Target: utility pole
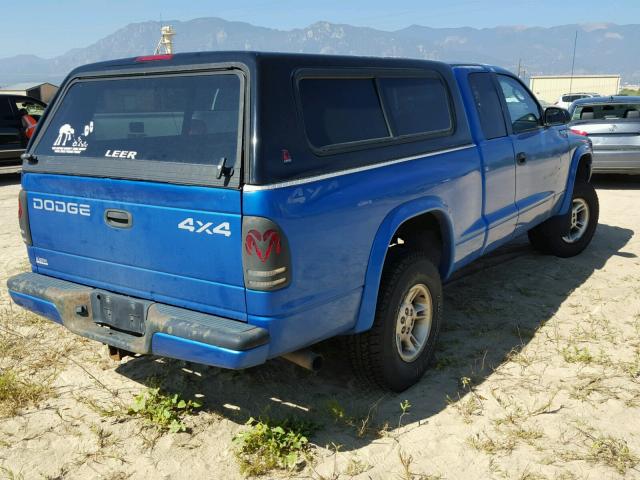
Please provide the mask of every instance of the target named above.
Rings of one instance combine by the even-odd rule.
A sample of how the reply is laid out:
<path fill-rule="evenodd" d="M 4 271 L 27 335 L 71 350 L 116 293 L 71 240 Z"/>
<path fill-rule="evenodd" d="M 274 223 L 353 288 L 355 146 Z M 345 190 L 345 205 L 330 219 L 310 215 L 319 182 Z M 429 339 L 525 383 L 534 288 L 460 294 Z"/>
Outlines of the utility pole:
<path fill-rule="evenodd" d="M 521 58 L 519 58 L 518 65 L 518 71 L 517 75 L 520 79 L 521 77 Z"/>
<path fill-rule="evenodd" d="M 574 44 L 573 55 L 571 71 L 570 84 L 569 93 L 572 93 L 572 87 L 574 74 L 575 62 L 577 44 L 578 34 L 578 30 L 576 30 L 575 35 Z"/>

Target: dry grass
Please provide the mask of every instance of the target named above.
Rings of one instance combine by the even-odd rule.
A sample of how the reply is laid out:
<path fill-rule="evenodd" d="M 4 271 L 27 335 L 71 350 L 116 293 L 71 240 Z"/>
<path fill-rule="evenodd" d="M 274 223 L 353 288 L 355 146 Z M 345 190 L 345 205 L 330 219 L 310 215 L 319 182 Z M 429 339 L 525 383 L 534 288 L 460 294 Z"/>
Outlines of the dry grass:
<path fill-rule="evenodd" d="M 0 373 L 0 416 L 12 416 L 17 414 L 25 408 L 37 405 L 52 394 L 53 390 L 49 385 L 38 384 L 18 377 L 15 372 L 10 370 Z"/>
<path fill-rule="evenodd" d="M 16 415 L 26 408 L 36 406 L 42 401 L 55 395 L 55 390 L 51 385 L 61 365 L 61 358 L 56 348 L 51 348 L 47 334 L 50 327 L 46 321 L 36 315 L 14 306 L 10 305 L 0 307 L 0 416 L 12 416 Z"/>
<path fill-rule="evenodd" d="M 24 480 L 24 476 L 21 472 L 16 472 L 6 467 L 0 466 L 0 475 L 3 479 L 8 480 Z"/>
<path fill-rule="evenodd" d="M 398 456 L 401 466 L 401 471 L 397 478 L 403 480 L 441 480 L 442 476 L 438 474 L 432 474 L 418 473 L 414 471 L 412 465 L 414 460 L 412 456 L 406 452 L 402 448 L 398 448 Z"/>
<path fill-rule="evenodd" d="M 467 443 L 476 450 L 489 455 L 507 454 L 513 451 L 516 447 L 517 443 L 515 438 L 509 438 L 498 435 L 494 437 L 490 437 L 484 430 L 483 432 L 477 433 L 471 436 L 467 439 Z"/>
<path fill-rule="evenodd" d="M 595 464 L 599 464 L 612 468 L 622 475 L 626 474 L 629 470 L 635 468 L 640 462 L 640 458 L 634 453 L 630 449 L 626 441 L 623 439 L 600 433 L 592 433 L 580 429 L 579 431 L 584 437 L 584 444 L 580 446 L 574 451 L 565 451 L 560 454 L 562 459 L 571 461 L 580 460 Z"/>
<path fill-rule="evenodd" d="M 458 397 L 458 400 L 454 400 L 447 396 L 447 403 L 453 406 L 460 415 L 465 423 L 472 423 L 474 416 L 479 416 L 482 414 L 483 406 L 481 401 L 476 395 L 468 395 L 463 398 Z"/>
<path fill-rule="evenodd" d="M 351 477 L 359 475 L 371 469 L 372 465 L 353 456 L 349 461 L 346 467 L 344 472 L 347 476 Z"/>

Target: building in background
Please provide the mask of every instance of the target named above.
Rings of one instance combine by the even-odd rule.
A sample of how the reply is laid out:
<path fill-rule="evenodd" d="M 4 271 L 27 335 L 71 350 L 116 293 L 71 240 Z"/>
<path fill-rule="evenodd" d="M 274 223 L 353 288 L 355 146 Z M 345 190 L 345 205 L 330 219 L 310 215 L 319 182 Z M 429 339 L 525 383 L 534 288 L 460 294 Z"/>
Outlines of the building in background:
<path fill-rule="evenodd" d="M 42 101 L 48 104 L 57 91 L 59 87 L 47 82 L 43 83 L 31 82 L 26 83 L 21 83 L 0 87 L 0 94 L 25 95 Z"/>
<path fill-rule="evenodd" d="M 620 75 L 576 75 L 572 76 L 566 75 L 561 76 L 531 76 L 529 82 L 531 91 L 536 95 L 539 100 L 552 104 L 558 101 L 561 95 L 571 93 L 597 93 L 603 96 L 617 95 L 620 89 L 621 78 Z"/>

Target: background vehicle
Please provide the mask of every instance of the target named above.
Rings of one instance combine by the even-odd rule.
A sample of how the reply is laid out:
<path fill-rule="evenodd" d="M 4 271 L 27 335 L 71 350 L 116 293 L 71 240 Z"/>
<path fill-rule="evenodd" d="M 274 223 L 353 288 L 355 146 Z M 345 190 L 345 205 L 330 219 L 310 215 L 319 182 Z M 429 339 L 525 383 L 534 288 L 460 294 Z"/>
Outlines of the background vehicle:
<path fill-rule="evenodd" d="M 593 171 L 599 173 L 640 174 L 640 97 L 622 96 L 602 97 L 582 99 L 573 103 L 570 108 L 572 120 L 571 127 L 573 131 L 589 137 L 593 145 Z"/>
<path fill-rule="evenodd" d="M 19 110 L 24 108 L 37 122 L 43 114 L 46 105 L 38 100 L 29 97 L 12 95 L 6 95 L 0 94 L 0 174 L 5 173 L 19 172 L 21 169 L 21 163 L 20 156 L 24 151 L 28 141 L 22 125 Z"/>
<path fill-rule="evenodd" d="M 563 94 L 558 100 L 555 104 L 555 106 L 566 109 L 568 109 L 571 104 L 575 101 L 580 99 L 587 98 L 597 97 L 600 95 L 596 93 L 573 93 L 569 94 Z"/>
<path fill-rule="evenodd" d="M 499 68 L 414 60 L 240 52 L 220 52 L 143 57 L 84 66 L 71 73 L 25 156 L 20 222 L 33 271 L 10 278 L 9 293 L 18 304 L 55 320 L 76 333 L 110 345 L 115 352 L 151 353 L 228 368 L 245 368 L 294 351 L 297 362 L 313 366 L 315 356 L 303 348 L 335 335 L 348 335 L 352 361 L 362 376 L 386 389 L 403 390 L 419 380 L 430 362 L 442 321 L 442 280 L 464 265 L 527 231 L 535 248 L 564 257 L 578 254 L 590 243 L 598 221 L 598 201 L 590 179 L 591 144 L 583 137 L 569 133 L 567 111 L 552 106 L 544 111 L 516 76 Z"/>

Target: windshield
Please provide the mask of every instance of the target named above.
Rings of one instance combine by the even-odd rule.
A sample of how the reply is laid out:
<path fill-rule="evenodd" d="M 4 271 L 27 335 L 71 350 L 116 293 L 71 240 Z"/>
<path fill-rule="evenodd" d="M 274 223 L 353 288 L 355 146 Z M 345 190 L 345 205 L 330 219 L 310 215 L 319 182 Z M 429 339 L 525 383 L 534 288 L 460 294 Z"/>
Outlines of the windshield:
<path fill-rule="evenodd" d="M 605 120 L 628 119 L 633 119 L 640 122 L 640 104 L 621 104 L 581 104 L 576 106 L 572 115 L 572 120 Z"/>
<path fill-rule="evenodd" d="M 147 161 L 217 166 L 221 158 L 227 158 L 227 165 L 233 165 L 239 153 L 240 96 L 241 88 L 240 76 L 233 74 L 200 74 L 196 75 L 151 76 L 81 81 L 71 85 L 49 122 L 45 132 L 38 138 L 35 154 L 40 156 L 77 157 L 82 160 L 99 159 L 101 164 L 125 161 L 138 163 Z"/>

